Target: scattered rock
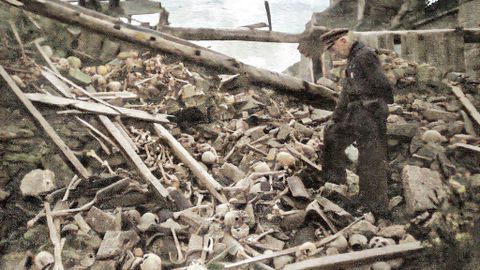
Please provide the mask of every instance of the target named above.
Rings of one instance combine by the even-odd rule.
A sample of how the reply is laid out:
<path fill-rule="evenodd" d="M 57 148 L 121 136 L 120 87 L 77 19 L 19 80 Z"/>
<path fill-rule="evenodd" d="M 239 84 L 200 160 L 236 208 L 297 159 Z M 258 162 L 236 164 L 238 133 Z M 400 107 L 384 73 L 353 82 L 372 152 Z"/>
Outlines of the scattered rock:
<path fill-rule="evenodd" d="M 385 262 L 377 262 L 373 264 L 372 265 L 371 269 L 374 270 L 389 270 L 393 268 L 387 263 Z"/>
<path fill-rule="evenodd" d="M 430 121 L 435 121 L 442 120 L 448 123 L 449 122 L 453 122 L 458 119 L 458 114 L 456 113 L 449 112 L 438 109 L 428 109 L 423 111 L 422 112 L 422 113 L 425 118 Z"/>
<path fill-rule="evenodd" d="M 282 125 L 279 130 L 277 134 L 277 139 L 280 141 L 285 141 L 289 136 L 291 132 L 291 128 L 287 125 Z"/>
<path fill-rule="evenodd" d="M 5 191 L 4 190 L 0 188 L 0 202 L 2 202 L 6 200 L 10 195 L 10 193 Z"/>
<path fill-rule="evenodd" d="M 403 202 L 403 197 L 401 196 L 396 196 L 392 198 L 391 198 L 388 205 L 388 209 L 391 210 L 397 206 L 401 203 Z"/>
<path fill-rule="evenodd" d="M 100 246 L 96 256 L 100 260 L 113 258 L 121 254 L 123 251 L 132 249 L 140 240 L 139 236 L 133 231 L 107 231 Z"/>
<path fill-rule="evenodd" d="M 46 192 L 54 190 L 56 188 L 55 179 L 55 174 L 49 170 L 45 170 L 37 169 L 30 172 L 24 176 L 21 182 L 20 189 L 23 196 L 36 196 Z"/>
<path fill-rule="evenodd" d="M 94 206 L 92 206 L 92 207 L 87 214 L 85 218 L 85 220 L 92 229 L 97 232 L 102 234 L 108 232 L 106 231 L 111 231 L 115 230 L 115 216 L 114 216 L 99 209 Z"/>
<path fill-rule="evenodd" d="M 390 136 L 407 139 L 410 139 L 415 136 L 416 132 L 420 125 L 416 123 L 408 123 L 404 124 L 394 123 L 387 123 L 387 135 Z"/>
<path fill-rule="evenodd" d="M 284 167 L 290 167 L 294 165 L 296 160 L 294 156 L 287 152 L 279 152 L 276 157 L 276 161 L 281 165 Z"/>
<path fill-rule="evenodd" d="M 232 181 L 237 182 L 244 178 L 245 177 L 245 173 L 236 166 L 230 163 L 226 162 L 221 168 L 221 172 L 223 175 L 224 176 Z"/>
<path fill-rule="evenodd" d="M 109 270 L 116 269 L 117 264 L 115 260 L 97 260 L 99 261 L 95 261 L 95 262 L 90 269 L 93 270 Z"/>
<path fill-rule="evenodd" d="M 404 191 L 404 195 L 406 202 L 407 212 L 412 215 L 418 212 L 436 208 L 442 200 L 446 198 L 446 193 L 444 185 L 441 180 L 439 173 L 426 168 L 422 168 L 408 165 L 403 168 L 402 177 Z"/>
<path fill-rule="evenodd" d="M 387 238 L 400 239 L 404 238 L 403 237 L 406 233 L 405 226 L 403 225 L 393 225 L 380 229 L 380 230 L 377 235 L 380 236 Z"/>
<path fill-rule="evenodd" d="M 82 65 L 82 64 L 81 60 L 77 57 L 73 56 L 71 56 L 67 58 L 69 65 L 71 68 L 80 69 Z"/>
<path fill-rule="evenodd" d="M 424 132 L 422 136 L 422 140 L 427 143 L 435 143 L 444 142 L 448 140 L 437 131 L 435 130 L 428 130 Z"/>
<path fill-rule="evenodd" d="M 355 224 L 347 230 L 345 234 L 349 236 L 355 234 L 360 234 L 365 236 L 368 238 L 375 236 L 378 232 L 378 228 L 369 222 L 365 220 L 362 220 Z"/>
<path fill-rule="evenodd" d="M 256 163 L 252 166 L 253 171 L 256 172 L 261 173 L 265 173 L 271 171 L 270 168 L 266 162 L 260 161 Z"/>

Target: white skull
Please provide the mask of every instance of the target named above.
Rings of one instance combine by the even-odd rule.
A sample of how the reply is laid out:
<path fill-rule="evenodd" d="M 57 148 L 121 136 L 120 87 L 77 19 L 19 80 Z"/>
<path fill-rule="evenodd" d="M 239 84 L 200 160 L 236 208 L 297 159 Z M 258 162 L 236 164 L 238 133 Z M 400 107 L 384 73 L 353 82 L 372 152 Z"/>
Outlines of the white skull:
<path fill-rule="evenodd" d="M 148 253 L 144 255 L 142 264 L 140 265 L 140 269 L 143 270 L 161 270 L 162 268 L 162 261 L 160 257 L 155 254 L 151 253 Z"/>

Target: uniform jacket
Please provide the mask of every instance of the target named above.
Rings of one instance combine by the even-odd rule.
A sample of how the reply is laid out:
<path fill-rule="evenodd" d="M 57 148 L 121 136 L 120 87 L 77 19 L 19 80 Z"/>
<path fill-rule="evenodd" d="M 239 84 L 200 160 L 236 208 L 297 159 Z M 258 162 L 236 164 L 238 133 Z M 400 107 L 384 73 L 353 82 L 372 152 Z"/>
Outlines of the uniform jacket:
<path fill-rule="evenodd" d="M 375 50 L 359 42 L 355 42 L 349 54 L 345 73 L 346 77 L 342 82 L 343 89 L 341 93 L 336 107 L 333 114 L 333 120 L 338 121 L 342 120 L 348 110 L 348 105 L 354 102 L 368 102 L 373 100 L 380 99 L 389 104 L 393 103 L 393 98 L 392 87 L 385 75 L 377 54 Z"/>

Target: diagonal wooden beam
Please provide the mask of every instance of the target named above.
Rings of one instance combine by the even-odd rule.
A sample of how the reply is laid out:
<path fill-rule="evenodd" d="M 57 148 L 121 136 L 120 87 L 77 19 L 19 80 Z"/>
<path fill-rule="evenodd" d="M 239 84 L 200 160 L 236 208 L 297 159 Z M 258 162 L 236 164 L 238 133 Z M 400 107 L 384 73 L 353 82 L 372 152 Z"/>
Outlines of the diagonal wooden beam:
<path fill-rule="evenodd" d="M 158 135 L 167 142 L 170 147 L 172 151 L 182 162 L 186 164 L 197 178 L 201 185 L 205 186 L 213 196 L 217 199 L 222 203 L 226 203 L 228 202 L 225 196 L 219 192 L 223 187 L 200 165 L 198 161 L 193 158 L 190 154 L 164 127 L 159 124 L 154 124 L 154 128 Z"/>
<path fill-rule="evenodd" d="M 22 0 L 23 5 L 20 8 L 51 18 L 55 19 L 64 23 L 78 25 L 98 33 L 104 34 L 114 38 L 160 50 L 165 53 L 176 55 L 185 59 L 205 65 L 209 67 L 226 71 L 235 74 L 242 74 L 252 83 L 260 85 L 267 85 L 271 87 L 275 90 L 282 90 L 300 95 L 305 94 L 311 94 L 320 96 L 333 101 L 337 96 L 336 92 L 325 86 L 314 84 L 298 78 L 249 65 L 241 62 L 229 56 L 204 48 L 182 39 L 169 37 L 164 33 L 124 23 L 114 18 L 92 11 L 88 11 L 80 7 L 71 5 L 62 1 L 54 0 L 45 1 L 41 0 Z M 0 0 L 4 2 L 7 0 Z"/>
<path fill-rule="evenodd" d="M 139 156 L 131 146 L 130 141 L 129 143 L 130 138 L 126 138 L 121 132 L 118 128 L 108 117 L 103 115 L 99 115 L 99 119 L 108 131 L 117 142 L 122 152 L 125 156 L 134 166 L 137 171 L 144 180 L 152 185 L 162 197 L 166 198 L 169 196 L 169 192 L 151 172 Z"/>

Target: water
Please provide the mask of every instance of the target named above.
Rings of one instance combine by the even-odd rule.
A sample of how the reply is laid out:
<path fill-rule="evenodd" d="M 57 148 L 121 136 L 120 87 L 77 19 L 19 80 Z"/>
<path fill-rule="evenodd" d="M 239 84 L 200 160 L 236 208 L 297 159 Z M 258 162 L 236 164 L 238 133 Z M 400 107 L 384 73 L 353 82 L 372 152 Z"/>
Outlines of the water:
<path fill-rule="evenodd" d="M 234 28 L 250 24 L 267 21 L 263 0 L 161 0 L 162 5 L 169 11 L 171 26 L 196 28 L 200 27 L 215 28 Z M 233 57 L 245 63 L 279 72 L 283 71 L 291 65 L 300 60 L 300 55 L 297 49 L 298 44 L 289 44 L 236 41 L 194 41 L 199 45 L 207 47 Z M 272 19 L 273 31 L 292 33 L 301 33 L 305 28 L 305 24 L 310 20 L 312 13 L 324 10 L 329 4 L 330 0 L 269 0 Z M 134 18 L 154 24 L 158 23 L 158 14 L 152 15 L 134 16 Z"/>

